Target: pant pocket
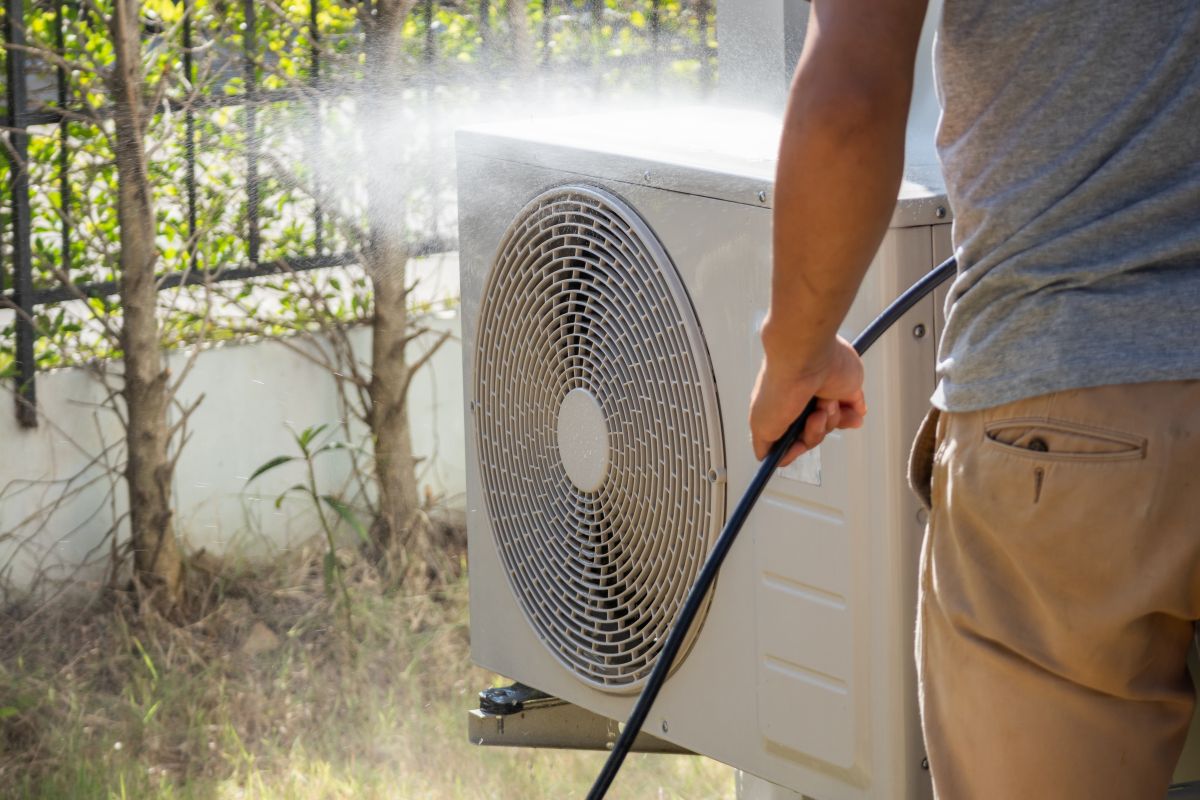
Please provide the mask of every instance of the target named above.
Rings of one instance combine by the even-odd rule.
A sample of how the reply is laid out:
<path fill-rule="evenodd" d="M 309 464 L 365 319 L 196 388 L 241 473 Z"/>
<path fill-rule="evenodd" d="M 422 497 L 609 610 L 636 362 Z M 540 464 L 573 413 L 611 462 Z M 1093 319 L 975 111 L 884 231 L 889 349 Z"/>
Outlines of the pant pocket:
<path fill-rule="evenodd" d="M 932 510 L 932 480 L 935 452 L 937 444 L 937 425 L 941 412 L 935 407 L 931 407 L 922 422 L 913 442 L 908 462 L 907 474 L 909 486 L 927 511 Z"/>
<path fill-rule="evenodd" d="M 1145 438 L 1125 432 L 1051 418 L 1006 418 L 993 420 L 984 426 L 985 445 L 1015 455 L 1047 461 L 1077 461 L 1084 462 L 1141 459 L 1145 457 L 1147 443 Z"/>

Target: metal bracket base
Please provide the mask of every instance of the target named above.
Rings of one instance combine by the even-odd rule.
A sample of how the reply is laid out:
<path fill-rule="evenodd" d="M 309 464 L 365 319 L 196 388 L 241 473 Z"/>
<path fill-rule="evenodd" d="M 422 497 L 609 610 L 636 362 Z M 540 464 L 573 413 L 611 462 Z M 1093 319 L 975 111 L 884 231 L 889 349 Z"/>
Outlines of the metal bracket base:
<path fill-rule="evenodd" d="M 619 722 L 521 685 L 490 689 L 480 693 L 482 708 L 468 712 L 468 736 L 471 743 L 484 746 L 531 747 L 606 751 L 610 749 L 621 731 Z M 643 732 L 635 740 L 633 751 L 666 754 L 694 754 L 687 749 Z"/>

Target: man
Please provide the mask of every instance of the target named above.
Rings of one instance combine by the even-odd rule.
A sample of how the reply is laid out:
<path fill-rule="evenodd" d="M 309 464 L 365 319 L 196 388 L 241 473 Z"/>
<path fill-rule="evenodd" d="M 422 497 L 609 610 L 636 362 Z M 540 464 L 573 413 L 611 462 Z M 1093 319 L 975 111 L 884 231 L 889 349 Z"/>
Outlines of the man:
<path fill-rule="evenodd" d="M 1200 606 L 1200 216 L 1200 4 L 1189 0 L 1135 3 L 1106 0 L 946 0 L 934 59 L 943 111 L 937 142 L 952 206 L 959 273 L 951 289 L 933 410 L 914 449 L 912 472 L 932 508 L 922 556 L 917 646 L 923 724 L 935 791 L 940 798 L 1163 798 L 1195 703 L 1185 660 Z M 788 107 L 778 164 L 772 302 L 761 332 L 765 355 L 749 414 L 753 443 L 760 459 L 813 395 L 823 399 L 789 461 L 836 428 L 859 427 L 865 416 L 862 363 L 836 332 L 888 224 L 902 171 L 904 132 L 924 0 L 816 0 Z"/>

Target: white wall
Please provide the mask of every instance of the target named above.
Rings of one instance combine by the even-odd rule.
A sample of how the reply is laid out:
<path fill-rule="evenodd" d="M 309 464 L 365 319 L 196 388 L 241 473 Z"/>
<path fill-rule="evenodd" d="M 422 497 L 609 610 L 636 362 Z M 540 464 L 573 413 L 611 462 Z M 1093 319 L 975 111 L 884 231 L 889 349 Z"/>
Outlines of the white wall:
<path fill-rule="evenodd" d="M 717 3 L 720 78 L 719 95 L 722 102 L 734 106 L 746 105 L 780 112 L 785 104 L 789 85 L 801 52 L 806 32 L 810 4 L 799 0 L 725 0 Z M 927 10 L 915 67 L 915 82 L 907 133 L 907 156 L 909 163 L 937 165 L 934 138 L 940 111 L 933 80 L 932 54 L 934 37 L 941 20 L 942 0 L 931 0 Z"/>
<path fill-rule="evenodd" d="M 296 453 L 291 431 L 326 423 L 333 429 L 342 417 L 333 377 L 325 370 L 276 340 L 223 345 L 200 352 L 180 394 L 184 405 L 204 395 L 188 426 L 191 438 L 181 453 L 174 482 L 177 531 L 187 548 L 262 554 L 299 542 L 321 532 L 310 505 L 297 495 L 274 508 L 276 494 L 304 478 L 302 465 L 292 463 L 266 474 L 246 488 L 246 478 L 273 456 Z M 38 393 L 44 423 L 36 430 L 21 430 L 7 401 L 0 413 L 0 565 L 11 585 L 26 586 L 39 569 L 52 577 L 75 576 L 85 584 L 102 579 L 108 547 L 106 534 L 125 513 L 124 489 L 104 467 L 123 461 L 119 419 L 104 406 L 105 387 L 87 368 L 70 368 L 39 374 Z M 456 310 L 429 315 L 423 322 L 435 332 L 447 331 L 452 335 L 414 381 L 409 396 L 415 451 L 424 459 L 418 469 L 423 497 L 428 489 L 451 513 L 461 509 L 465 486 L 459 322 Z M 317 461 L 319 490 L 355 496 L 348 455 L 333 452 Z M 352 343 L 361 360 L 369 361 L 370 329 L 352 330 Z M 190 353 L 174 352 L 168 362 L 178 375 Z M 364 444 L 365 431 L 356 426 L 350 438 Z M 95 565 L 79 571 L 78 565 L 91 560 Z M 421 350 L 429 339 L 412 345 Z"/>

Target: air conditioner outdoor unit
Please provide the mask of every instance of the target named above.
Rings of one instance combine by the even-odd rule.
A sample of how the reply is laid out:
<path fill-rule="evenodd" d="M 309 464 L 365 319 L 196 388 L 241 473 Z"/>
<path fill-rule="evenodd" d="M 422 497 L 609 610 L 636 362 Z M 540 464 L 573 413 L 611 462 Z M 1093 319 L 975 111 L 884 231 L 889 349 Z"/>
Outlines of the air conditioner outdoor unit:
<path fill-rule="evenodd" d="M 461 131 L 458 140 L 462 308 L 467 416 L 469 557 L 473 657 L 480 665 L 611 719 L 625 718 L 715 535 L 756 468 L 744 420 L 761 350 L 757 333 L 768 303 L 772 188 L 779 118 L 744 111 L 668 110 L 494 125 Z M 917 565 L 924 515 L 904 484 L 906 454 L 933 388 L 937 317 L 932 297 L 913 309 L 866 357 L 869 426 L 838 436 L 775 477 L 724 567 L 702 620 L 651 714 L 648 729 L 656 736 L 815 798 L 916 798 L 928 796 L 911 657 Z M 938 170 L 909 167 L 891 226 L 843 331 L 852 336 L 895 296 L 949 253 L 949 225 Z"/>
<path fill-rule="evenodd" d="M 458 140 L 460 254 L 465 386 L 472 655 L 478 664 L 613 721 L 626 718 L 711 543 L 756 468 L 746 429 L 748 398 L 761 354 L 758 331 L 769 297 L 772 185 L 780 121 L 771 115 L 709 108 L 666 110 L 500 124 L 461 131 Z M 705 611 L 647 721 L 646 730 L 671 746 L 709 756 L 810 798 L 926 798 L 931 794 L 920 734 L 912 650 L 918 559 L 925 514 L 904 483 L 907 452 L 934 386 L 935 346 L 942 323 L 943 291 L 917 305 L 866 354 L 868 425 L 832 438 L 774 477 L 727 560 Z M 909 164 L 888 232 L 841 332 L 849 338 L 904 289 L 950 254 L 950 224 L 937 166 Z M 529 744 L 573 747 L 596 737 L 561 720 L 549 737 L 530 737 Z M 1200 714 L 1175 779 L 1200 778 Z"/>

